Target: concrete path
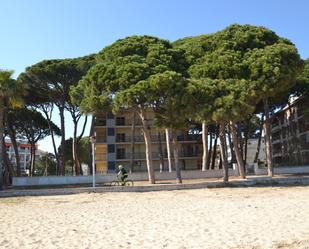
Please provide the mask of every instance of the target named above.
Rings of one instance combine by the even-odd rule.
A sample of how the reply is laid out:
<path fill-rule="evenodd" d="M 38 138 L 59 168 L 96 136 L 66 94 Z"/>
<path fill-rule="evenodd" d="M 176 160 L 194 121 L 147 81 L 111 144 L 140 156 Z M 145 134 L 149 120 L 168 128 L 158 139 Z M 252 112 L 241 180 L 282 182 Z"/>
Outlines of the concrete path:
<path fill-rule="evenodd" d="M 222 182 L 222 180 L 217 178 L 209 179 L 200 179 L 184 180 L 182 184 L 177 184 L 172 181 L 158 181 L 155 185 L 150 185 L 147 181 L 134 182 L 135 186 L 129 187 L 123 187 L 119 186 L 115 187 L 105 186 L 99 186 L 95 188 L 78 186 L 45 188 L 35 189 L 8 189 L 0 192 L 0 197 L 34 196 L 51 195 L 65 195 L 83 193 L 90 193 L 95 192 L 99 193 L 106 192 L 138 192 L 161 191 L 165 191 L 187 189 L 215 188 L 232 187 L 242 187 L 273 186 L 291 186 L 296 185 L 309 186 L 309 175 L 280 175 L 272 178 L 265 176 L 248 176 L 247 179 L 239 179 L 234 177 L 227 183 Z"/>

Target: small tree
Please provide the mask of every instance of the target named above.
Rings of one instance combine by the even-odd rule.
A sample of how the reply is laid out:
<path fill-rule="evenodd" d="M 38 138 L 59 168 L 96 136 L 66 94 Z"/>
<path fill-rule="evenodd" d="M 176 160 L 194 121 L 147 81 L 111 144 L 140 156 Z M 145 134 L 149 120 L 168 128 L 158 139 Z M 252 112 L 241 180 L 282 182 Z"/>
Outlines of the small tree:
<path fill-rule="evenodd" d="M 50 135 L 50 131 L 48 122 L 42 115 L 41 113 L 34 110 L 30 110 L 25 108 L 16 110 L 14 114 L 15 116 L 15 125 L 17 132 L 27 139 L 31 147 L 31 161 L 29 169 L 29 176 L 33 176 L 35 169 L 35 161 L 36 143 L 40 140 Z M 61 133 L 59 128 L 53 123 L 51 122 L 52 128 L 56 135 L 60 135 Z"/>
<path fill-rule="evenodd" d="M 36 171 L 35 175 L 43 176 L 47 176 L 52 175 L 52 176 L 57 174 L 56 162 L 55 155 L 54 155 L 50 153 L 47 153 L 39 159 L 36 163 Z"/>

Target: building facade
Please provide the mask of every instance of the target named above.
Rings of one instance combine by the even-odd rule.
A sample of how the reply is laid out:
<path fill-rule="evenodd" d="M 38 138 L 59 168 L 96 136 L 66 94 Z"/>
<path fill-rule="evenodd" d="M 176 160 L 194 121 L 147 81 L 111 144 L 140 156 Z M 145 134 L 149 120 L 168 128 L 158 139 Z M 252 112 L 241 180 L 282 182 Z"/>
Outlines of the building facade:
<path fill-rule="evenodd" d="M 21 168 L 21 172 L 25 173 L 29 167 L 31 158 L 30 154 L 31 146 L 27 141 L 23 140 L 19 140 L 21 141 L 17 141 Z M 10 140 L 6 138 L 5 143 L 7 152 L 9 159 L 16 168 L 16 159 L 14 149 L 12 144 Z"/>
<path fill-rule="evenodd" d="M 28 174 L 29 167 L 31 158 L 31 145 L 25 140 L 19 140 L 17 141 L 20 160 L 21 172 L 23 174 Z M 16 167 L 16 158 L 14 149 L 12 144 L 10 140 L 6 138 L 5 143 L 5 144 L 8 156 L 14 167 Z M 39 160 L 46 152 L 44 152 L 38 149 L 38 145 L 36 145 L 36 147 L 35 160 Z"/>
<path fill-rule="evenodd" d="M 276 113 L 272 118 L 271 134 L 272 140 L 272 150 L 273 158 L 275 166 L 294 166 L 309 165 L 309 118 L 307 113 L 309 106 L 309 99 L 304 97 L 303 97 L 296 100 L 292 103 L 279 112 Z"/>
<path fill-rule="evenodd" d="M 145 145 L 141 121 L 139 117 L 134 117 L 133 111 L 127 110 L 115 116 L 111 113 L 103 113 L 94 117 L 93 132 L 96 136 L 95 153 L 96 172 L 100 174 L 105 174 L 109 172 L 115 172 L 116 167 L 120 164 L 135 172 L 147 171 L 145 151 Z M 179 143 L 179 159 L 180 165 L 182 170 L 191 169 L 197 169 L 201 168 L 202 151 L 201 134 L 195 134 L 190 129 L 177 132 L 177 136 Z M 153 165 L 155 170 L 160 170 L 160 163 L 166 171 L 168 167 L 167 156 L 166 135 L 163 129 L 159 129 L 155 127 L 152 113 L 148 113 L 149 126 L 151 135 L 152 151 Z"/>

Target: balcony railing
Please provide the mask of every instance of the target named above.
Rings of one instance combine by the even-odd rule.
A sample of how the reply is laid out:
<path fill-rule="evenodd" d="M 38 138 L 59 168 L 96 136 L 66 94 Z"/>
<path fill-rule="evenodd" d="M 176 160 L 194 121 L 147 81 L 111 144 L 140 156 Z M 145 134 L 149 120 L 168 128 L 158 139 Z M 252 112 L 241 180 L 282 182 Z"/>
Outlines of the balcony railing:
<path fill-rule="evenodd" d="M 99 137 L 97 136 L 96 138 L 96 142 L 99 143 L 106 143 L 106 137 Z"/>
<path fill-rule="evenodd" d="M 98 117 L 95 121 L 95 126 L 106 126 L 106 120 L 102 119 L 98 119 Z"/>
<path fill-rule="evenodd" d="M 122 122 L 124 121 L 117 121 L 116 119 L 116 126 L 132 126 L 132 121 L 128 121 Z M 135 126 L 142 126 L 142 123 L 141 122 L 137 122 L 136 121 Z"/>
<path fill-rule="evenodd" d="M 129 152 L 125 153 L 117 154 L 116 157 L 117 160 L 131 159 L 132 153 Z M 186 152 L 182 152 L 179 154 L 179 158 L 190 157 L 197 157 L 199 156 L 198 153 Z M 136 152 L 138 153 L 134 153 L 134 159 L 136 160 L 143 159 L 141 160 L 146 159 L 146 154 L 143 152 Z M 157 152 L 153 152 L 152 154 L 152 158 L 154 159 L 158 159 L 160 158 L 160 154 Z M 163 158 L 167 158 L 167 154 L 165 153 L 163 153 Z"/>
<path fill-rule="evenodd" d="M 199 139 L 199 135 L 181 135 L 177 137 L 178 141 L 182 142 L 183 141 L 196 141 Z M 161 139 L 161 142 L 165 142 L 166 141 L 166 137 L 163 133 L 160 137 L 157 135 L 152 135 L 151 137 L 151 141 L 154 142 L 159 142 Z M 116 142 L 120 143 L 125 142 L 132 142 L 132 137 L 130 136 L 126 136 L 128 137 L 118 137 L 116 138 Z M 134 136 L 134 142 L 144 142 L 144 136 Z"/>

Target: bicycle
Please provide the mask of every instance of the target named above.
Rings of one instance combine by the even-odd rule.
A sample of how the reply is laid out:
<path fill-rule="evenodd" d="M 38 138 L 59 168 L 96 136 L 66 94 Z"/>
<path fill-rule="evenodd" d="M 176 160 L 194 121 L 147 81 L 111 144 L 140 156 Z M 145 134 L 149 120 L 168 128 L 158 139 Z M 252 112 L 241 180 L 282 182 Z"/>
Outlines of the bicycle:
<path fill-rule="evenodd" d="M 111 186 L 134 186 L 134 182 L 132 180 L 126 179 L 123 181 L 121 179 L 117 179 L 119 180 L 113 181 L 111 182 Z"/>

